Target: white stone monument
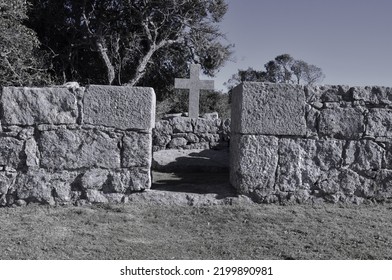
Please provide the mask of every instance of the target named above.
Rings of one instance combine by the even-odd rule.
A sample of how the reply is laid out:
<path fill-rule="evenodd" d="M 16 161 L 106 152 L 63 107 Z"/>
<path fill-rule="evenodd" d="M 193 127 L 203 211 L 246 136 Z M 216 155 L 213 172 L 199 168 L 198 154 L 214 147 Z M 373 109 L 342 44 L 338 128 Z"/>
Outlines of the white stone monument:
<path fill-rule="evenodd" d="M 199 110 L 200 90 L 214 90 L 214 81 L 210 80 L 200 80 L 199 75 L 201 68 L 200 64 L 190 64 L 190 79 L 181 79 L 175 78 L 175 88 L 180 89 L 189 89 L 189 110 L 188 110 L 190 118 L 199 118 Z"/>

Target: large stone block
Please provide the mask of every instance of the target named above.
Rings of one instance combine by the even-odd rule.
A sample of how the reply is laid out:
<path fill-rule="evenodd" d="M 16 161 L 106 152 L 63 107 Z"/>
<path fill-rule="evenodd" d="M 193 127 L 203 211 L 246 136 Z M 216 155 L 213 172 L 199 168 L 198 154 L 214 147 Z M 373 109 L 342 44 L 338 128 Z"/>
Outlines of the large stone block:
<path fill-rule="evenodd" d="M 41 166 L 48 169 L 72 169 L 98 167 L 107 168 L 120 168 L 120 147 L 121 136 L 115 137 L 100 131 L 90 130 L 74 130 L 58 129 L 60 130 L 46 131 L 42 132 L 39 137 L 38 145 L 41 155 Z"/>
<path fill-rule="evenodd" d="M 77 115 L 78 111 L 77 106 L 77 97 L 66 88 L 55 87 L 51 88 L 28 88 L 4 87 L 1 101 L 3 105 L 3 114 L 2 125 L 20 125 L 51 124 L 71 124 L 76 123 Z"/>
<path fill-rule="evenodd" d="M 368 122 L 366 134 L 373 137 L 385 137 L 392 138 L 392 110 L 390 109 L 370 109 L 369 112 L 368 118 Z"/>
<path fill-rule="evenodd" d="M 359 108 L 334 108 L 332 109 L 326 109 L 321 111 L 319 126 L 319 131 L 322 136 L 325 136 L 340 139 L 358 139 L 362 138 L 365 130 L 364 119 L 364 113 L 363 109 Z"/>
<path fill-rule="evenodd" d="M 345 165 L 347 165 L 352 169 L 359 172 L 364 171 L 369 171 L 380 170 L 382 167 L 382 162 L 385 154 L 385 150 L 373 141 L 365 140 L 360 141 L 350 141 L 345 152 Z"/>
<path fill-rule="evenodd" d="M 151 131 L 155 124 L 155 94 L 153 88 L 123 87 L 90 85 L 84 96 L 83 102 L 84 108 L 84 124 L 100 125 L 126 130 L 136 130 Z"/>
<path fill-rule="evenodd" d="M 150 133 L 146 133 L 128 132 L 124 137 L 123 142 L 122 167 L 147 167 L 147 168 L 151 166 L 152 152 L 152 136 Z"/>
<path fill-rule="evenodd" d="M 335 169 L 340 167 L 342 163 L 342 159 L 343 141 L 335 140 L 324 141 L 320 140 L 302 139 L 281 139 L 279 142 L 279 165 L 277 179 L 277 185 L 281 191 L 290 191 L 292 192 L 298 189 L 305 189 L 310 190 L 312 187 L 319 179 L 322 174 L 331 169 Z"/>
<path fill-rule="evenodd" d="M 62 172 L 48 172 L 42 169 L 30 170 L 26 173 L 22 173 L 17 176 L 15 187 L 18 198 L 30 202 L 35 202 L 54 205 L 56 202 L 65 203 L 72 202 L 72 185 L 77 176 L 77 172 L 60 171 Z"/>
<path fill-rule="evenodd" d="M 232 135 L 230 146 L 230 179 L 231 183 L 241 194 L 250 195 L 257 190 L 266 193 L 272 192 L 274 188 L 278 159 L 278 138 L 270 136 L 242 135 Z"/>
<path fill-rule="evenodd" d="M 22 153 L 23 149 L 23 141 L 18 140 L 14 138 L 8 137 L 0 137 L 0 166 L 5 166 L 10 167 L 16 169 L 22 162 L 23 157 Z"/>
<path fill-rule="evenodd" d="M 233 90 L 232 111 L 232 124 L 231 129 L 232 133 L 266 135 L 291 135 L 302 136 L 306 135 L 305 108 L 305 95 L 303 86 L 286 84 L 252 83 L 247 82 L 238 86 Z"/>

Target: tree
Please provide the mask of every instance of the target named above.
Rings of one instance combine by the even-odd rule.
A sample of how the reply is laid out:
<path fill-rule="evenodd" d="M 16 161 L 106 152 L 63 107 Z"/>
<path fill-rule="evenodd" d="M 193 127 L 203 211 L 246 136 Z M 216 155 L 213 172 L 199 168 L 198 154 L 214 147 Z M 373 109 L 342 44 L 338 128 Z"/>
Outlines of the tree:
<path fill-rule="evenodd" d="M 275 60 L 270 61 L 266 64 L 263 66 L 266 68 L 266 72 L 267 80 L 271 82 L 278 83 L 290 83 L 290 82 L 292 78 L 291 66 L 292 66 L 295 60 L 288 54 L 283 54 L 276 57 Z"/>
<path fill-rule="evenodd" d="M 39 51 L 39 42 L 34 32 L 23 24 L 27 17 L 27 6 L 24 0 L 0 0 L 0 86 L 9 86 L 14 85 L 18 86 L 38 84 L 42 84 L 47 82 L 47 77 L 42 55 Z"/>
<path fill-rule="evenodd" d="M 253 68 L 249 67 L 249 68 L 245 70 L 239 69 L 237 73 L 232 75 L 232 76 L 225 84 L 226 87 L 230 90 L 232 89 L 237 85 L 243 82 L 249 81 L 256 82 L 263 82 L 267 81 L 266 72 L 254 70 Z"/>
<path fill-rule="evenodd" d="M 306 62 L 302 60 L 298 60 L 294 62 L 294 63 L 291 67 L 291 69 L 296 79 L 297 84 L 300 84 L 301 80 L 307 85 L 312 85 L 317 83 L 321 81 L 325 78 L 325 76 L 322 71 L 322 69 L 314 65 L 306 63 Z"/>
<path fill-rule="evenodd" d="M 227 10 L 227 4 L 222 0 L 83 0 L 60 0 L 56 1 L 44 0 L 29 0 L 35 5 L 32 14 L 31 26 L 36 30 L 43 43 L 51 49 L 57 55 L 55 64 L 57 76 L 66 80 L 77 80 L 83 83 L 88 83 L 142 85 L 151 85 L 157 77 L 157 72 L 163 75 L 158 77 L 161 81 L 158 89 L 167 87 L 168 83 L 172 83 L 175 75 L 186 73 L 188 62 L 201 64 L 205 74 L 212 75 L 220 68 L 231 55 L 231 46 L 223 44 L 221 39 L 225 37 L 216 26 L 222 19 Z"/>
<path fill-rule="evenodd" d="M 261 82 L 284 83 L 292 83 L 312 85 L 322 81 L 325 77 L 321 68 L 311 64 L 309 64 L 302 60 L 296 60 L 288 54 L 283 54 L 276 57 L 275 59 L 268 62 L 264 65 L 266 71 L 260 71 L 249 68 L 246 70 L 240 70 L 229 79 L 225 84 L 228 87 L 229 91 L 238 84 L 245 81 Z"/>

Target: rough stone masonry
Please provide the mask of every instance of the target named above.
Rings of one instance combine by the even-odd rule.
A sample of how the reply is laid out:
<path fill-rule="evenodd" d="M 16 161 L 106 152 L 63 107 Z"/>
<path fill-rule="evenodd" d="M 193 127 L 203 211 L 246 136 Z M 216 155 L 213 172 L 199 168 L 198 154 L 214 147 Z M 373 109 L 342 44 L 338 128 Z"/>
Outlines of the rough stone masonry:
<path fill-rule="evenodd" d="M 250 196 L 254 201 L 267 203 L 292 201 L 303 202 L 309 201 L 348 202 L 360 203 L 365 200 L 388 201 L 392 200 L 392 89 L 385 87 L 305 86 L 285 84 L 245 83 L 236 88 L 233 93 L 230 153 L 231 161 L 230 181 L 240 193 Z"/>
<path fill-rule="evenodd" d="M 0 206 L 21 205 L 32 202 L 48 204 L 63 204 L 89 202 L 116 202 L 125 201 L 130 193 L 150 188 L 151 184 L 150 170 L 152 155 L 152 131 L 155 121 L 155 94 L 152 88 L 141 88 L 102 86 L 91 86 L 87 88 L 69 88 L 63 87 L 41 88 L 24 88 L 6 87 L 2 89 L 1 99 L 0 166 Z"/>

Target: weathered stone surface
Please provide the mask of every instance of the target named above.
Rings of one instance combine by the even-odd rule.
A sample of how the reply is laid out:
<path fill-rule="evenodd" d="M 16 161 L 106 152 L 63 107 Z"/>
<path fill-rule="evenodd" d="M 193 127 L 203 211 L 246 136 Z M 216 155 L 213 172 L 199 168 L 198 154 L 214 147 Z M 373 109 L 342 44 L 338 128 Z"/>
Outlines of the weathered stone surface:
<path fill-rule="evenodd" d="M 122 166 L 123 167 L 151 167 L 152 149 L 152 137 L 151 133 L 145 134 L 133 132 L 127 132 L 127 133 L 123 140 Z"/>
<path fill-rule="evenodd" d="M 200 135 L 200 142 L 207 142 L 211 144 L 217 143 L 220 139 L 220 138 L 219 134 L 207 134 L 209 133 Z"/>
<path fill-rule="evenodd" d="M 267 136 L 243 135 L 232 135 L 230 146 L 230 183 L 242 194 L 248 195 L 253 193 L 256 190 L 273 190 L 278 162 L 278 138 Z"/>
<path fill-rule="evenodd" d="M 172 134 L 173 134 L 173 130 L 172 126 L 171 126 L 169 121 L 165 120 L 161 120 L 161 121 L 156 122 L 154 130 L 154 133 L 165 134 L 169 135 Z"/>
<path fill-rule="evenodd" d="M 156 122 L 155 127 L 153 130 L 153 146 L 157 146 L 164 147 L 169 143 L 172 137 L 173 131 L 173 129 L 169 121 L 165 120 L 160 120 L 162 121 Z"/>
<path fill-rule="evenodd" d="M 230 132 L 231 120 L 232 119 L 228 118 L 223 120 L 222 121 L 222 125 L 221 123 L 222 130 L 226 132 Z"/>
<path fill-rule="evenodd" d="M 364 113 L 362 109 L 358 108 L 335 108 L 333 109 L 326 109 L 321 111 L 319 127 L 319 131 L 322 136 L 325 136 L 340 139 L 358 139 L 362 138 L 365 129 L 364 124 Z"/>
<path fill-rule="evenodd" d="M 298 85 L 282 84 L 256 83 L 247 83 L 237 86 L 233 91 L 232 99 L 232 125 L 231 129 L 232 133 L 248 134 L 275 135 L 291 135 L 304 136 L 306 133 L 305 110 L 305 97 L 304 88 Z"/>
<path fill-rule="evenodd" d="M 376 179 L 376 186 L 377 186 L 374 191 L 374 195 L 377 200 L 380 201 L 391 200 L 392 198 L 392 171 L 390 170 L 381 170 L 378 174 L 377 178 Z"/>
<path fill-rule="evenodd" d="M 392 89 L 388 87 L 353 87 L 351 89 L 353 93 L 353 99 L 363 101 L 367 104 L 376 105 L 391 105 L 392 103 Z"/>
<path fill-rule="evenodd" d="M 36 141 L 32 138 L 33 139 L 28 139 L 25 143 L 25 148 L 26 162 L 26 166 L 29 167 L 38 167 L 39 165 L 39 154 L 38 147 Z"/>
<path fill-rule="evenodd" d="M 197 143 L 199 142 L 199 138 L 194 134 L 192 133 L 188 133 L 185 137 L 186 140 L 190 143 Z"/>
<path fill-rule="evenodd" d="M 170 135 L 163 135 L 155 134 L 153 137 L 153 146 L 159 146 L 163 148 L 167 147 L 166 146 L 171 140 L 172 139 Z"/>
<path fill-rule="evenodd" d="M 370 109 L 369 111 L 368 120 L 368 124 L 366 134 L 372 137 L 385 137 L 392 138 L 392 110 L 390 109 Z"/>
<path fill-rule="evenodd" d="M 219 115 L 218 112 L 213 112 L 211 113 L 206 113 L 202 115 L 202 118 L 206 119 L 215 120 L 219 119 Z"/>
<path fill-rule="evenodd" d="M 2 94 L 1 101 L 4 109 L 2 123 L 4 125 L 32 125 L 45 123 L 50 124 L 65 124 L 76 123 L 77 113 L 78 113 L 76 96 L 65 88 L 27 88 L 5 87 Z"/>
<path fill-rule="evenodd" d="M 120 138 L 112 138 L 107 134 L 103 132 L 90 130 L 76 130 L 74 131 L 61 129 L 59 130 L 42 132 L 39 138 L 38 144 L 41 155 L 41 166 L 48 169 L 72 169 L 97 167 L 106 168 L 120 168 L 120 150 L 119 146 Z"/>
<path fill-rule="evenodd" d="M 321 175 L 331 169 L 335 169 L 341 166 L 342 162 L 341 158 L 343 147 L 343 141 L 335 140 L 324 141 L 308 139 L 281 139 L 279 142 L 279 164 L 277 185 L 281 191 L 290 191 L 292 192 L 299 189 L 311 189 L 314 184 L 318 181 Z"/>
<path fill-rule="evenodd" d="M 91 189 L 101 189 L 108 180 L 109 171 L 108 170 L 98 169 L 93 169 L 86 172 L 85 172 L 81 178 L 81 187 L 86 190 Z"/>
<path fill-rule="evenodd" d="M 127 192 L 129 192 L 142 191 L 146 189 L 150 189 L 151 185 L 151 178 L 150 169 L 140 168 L 136 169 L 133 169 L 128 171 L 129 181 Z"/>
<path fill-rule="evenodd" d="M 376 170 L 380 170 L 382 167 L 382 163 L 384 156 L 385 150 L 375 143 L 375 142 L 367 140 L 360 141 L 350 141 L 347 147 L 346 152 L 345 161 L 345 165 L 349 165 L 351 169 L 357 171 Z"/>
<path fill-rule="evenodd" d="M 155 129 L 153 131 L 153 151 L 157 151 L 165 149 L 208 149 L 214 147 L 228 147 L 228 143 L 230 138 L 230 119 L 221 120 L 219 119 L 193 119 L 181 117 L 173 117 L 169 121 L 165 120 L 157 122 Z M 204 142 L 201 145 L 200 142 Z"/>
<path fill-rule="evenodd" d="M 177 138 L 172 139 L 168 145 L 168 148 L 172 149 L 181 148 L 187 145 L 187 140 L 185 138 L 179 137 Z"/>
<path fill-rule="evenodd" d="M 343 85 L 317 85 L 315 86 L 306 86 L 305 88 L 306 98 L 306 102 L 316 107 L 321 102 L 332 102 L 349 101 L 353 100 L 351 91 L 349 86 Z"/>
<path fill-rule="evenodd" d="M 8 195 L 8 190 L 13 187 L 13 186 L 15 182 L 17 173 L 15 172 L 0 171 L 0 197 L 4 197 L 4 199 L 3 203 L 0 203 L 1 206 L 5 206 L 7 203 L 6 198 L 7 193 Z"/>
<path fill-rule="evenodd" d="M 146 190 L 151 188 L 151 176 L 150 169 L 144 168 L 134 168 L 132 169 L 125 169 L 113 171 L 110 172 L 110 178 L 108 185 L 108 190 L 105 190 L 105 192 L 110 193 L 129 193 L 133 192 Z"/>
<path fill-rule="evenodd" d="M 86 200 L 91 203 L 121 203 L 124 197 L 124 195 L 119 193 L 105 193 L 101 191 L 94 189 L 88 189 L 86 192 Z"/>
<path fill-rule="evenodd" d="M 353 195 L 357 187 L 360 183 L 360 177 L 355 172 L 345 169 L 346 170 L 332 169 L 322 175 L 316 185 L 319 190 L 324 194 L 329 195 L 339 195 L 335 197 L 336 201 L 333 202 L 337 202 L 339 200 L 339 196 L 341 196 L 345 193 L 349 195 Z"/>
<path fill-rule="evenodd" d="M 109 202 L 105 195 L 100 191 L 95 189 L 87 189 L 86 192 L 86 197 L 87 201 L 91 202 L 92 203 L 107 203 Z"/>
<path fill-rule="evenodd" d="M 392 142 L 388 142 L 383 146 L 385 147 L 384 154 L 385 155 L 383 164 L 383 168 L 392 170 Z"/>
<path fill-rule="evenodd" d="M 126 130 L 131 129 L 149 131 L 155 126 L 155 94 L 152 88 L 123 87 L 109 86 L 104 86 L 90 85 L 84 95 L 83 103 L 84 105 L 84 123 L 88 124 L 108 126 Z"/>
<path fill-rule="evenodd" d="M 220 120 L 208 119 L 204 119 L 198 118 L 200 119 L 196 119 L 195 124 L 194 133 L 198 134 L 205 133 L 209 133 L 214 134 L 212 133 L 217 133 L 220 125 L 217 122 Z"/>
<path fill-rule="evenodd" d="M 192 123 L 190 118 L 182 117 L 176 117 L 171 120 L 171 124 L 173 128 L 173 132 L 176 133 L 182 133 L 193 132 L 193 128 Z"/>
<path fill-rule="evenodd" d="M 76 174 L 72 172 L 65 172 L 51 173 L 40 169 L 41 170 L 30 171 L 25 174 L 19 174 L 16 181 L 15 185 L 17 197 L 28 202 L 35 202 L 53 205 L 56 201 L 67 202 L 71 202 L 71 185 L 76 177 Z"/>
<path fill-rule="evenodd" d="M 319 122 L 320 112 L 309 105 L 306 105 L 306 120 L 307 132 L 306 136 L 309 137 L 315 138 L 318 137 Z"/>
<path fill-rule="evenodd" d="M 32 138 L 34 134 L 34 128 L 32 127 L 27 127 L 29 128 L 25 128 L 21 129 L 17 136 L 18 139 L 22 140 L 26 140 Z"/>
<path fill-rule="evenodd" d="M 6 166 L 17 169 L 16 168 L 22 163 L 23 154 L 22 156 L 23 146 L 23 142 L 11 137 L 0 137 L 0 166 Z"/>

